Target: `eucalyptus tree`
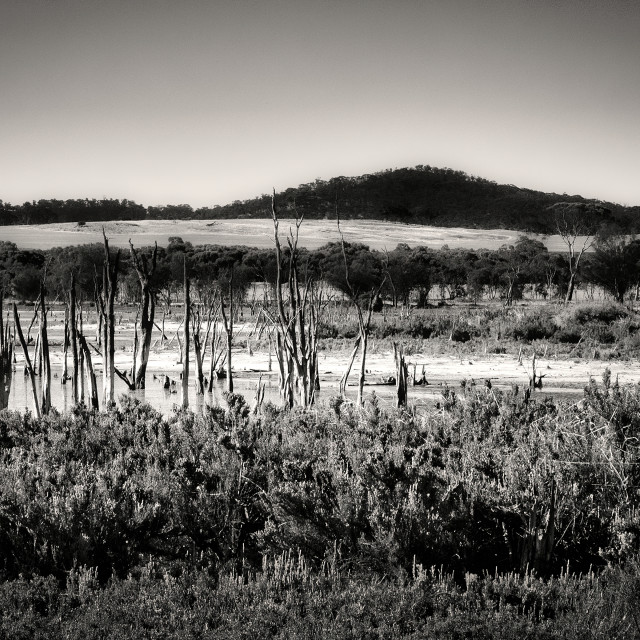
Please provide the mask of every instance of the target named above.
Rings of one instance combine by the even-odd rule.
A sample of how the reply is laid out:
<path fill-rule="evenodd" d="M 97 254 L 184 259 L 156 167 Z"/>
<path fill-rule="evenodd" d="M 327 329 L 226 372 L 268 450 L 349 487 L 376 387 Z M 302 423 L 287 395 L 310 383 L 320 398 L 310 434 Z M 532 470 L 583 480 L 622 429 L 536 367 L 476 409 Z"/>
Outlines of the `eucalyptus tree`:
<path fill-rule="evenodd" d="M 581 262 L 584 255 L 592 246 L 595 240 L 595 235 L 598 230 L 607 219 L 609 211 L 604 208 L 587 203 L 560 202 L 550 207 L 557 232 L 566 246 L 568 253 L 568 279 L 566 287 L 565 304 L 572 301 Z"/>
<path fill-rule="evenodd" d="M 139 318 L 140 328 L 140 337 L 138 343 L 137 370 L 132 373 L 135 389 L 144 389 L 146 385 L 146 374 L 150 353 L 152 332 L 155 322 L 155 312 L 157 292 L 154 278 L 156 269 L 158 248 L 156 242 L 150 258 L 144 253 L 140 253 L 135 250 L 131 240 L 129 240 L 130 250 L 134 268 L 140 283 Z"/>

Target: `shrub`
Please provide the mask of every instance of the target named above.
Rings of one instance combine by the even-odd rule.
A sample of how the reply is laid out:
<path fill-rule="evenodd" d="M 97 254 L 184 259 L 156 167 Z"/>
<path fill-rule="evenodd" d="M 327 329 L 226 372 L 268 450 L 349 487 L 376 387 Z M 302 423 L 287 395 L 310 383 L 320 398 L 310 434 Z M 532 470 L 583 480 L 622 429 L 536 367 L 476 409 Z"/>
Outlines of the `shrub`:
<path fill-rule="evenodd" d="M 581 328 L 575 325 L 559 328 L 554 334 L 554 338 L 557 342 L 561 343 L 570 344 L 576 344 L 580 342 L 583 337 Z"/>
<path fill-rule="evenodd" d="M 451 340 L 455 342 L 468 342 L 471 338 L 471 333 L 468 328 L 462 327 L 456 327 L 451 334 Z"/>
<path fill-rule="evenodd" d="M 617 303 L 609 302 L 600 304 L 592 303 L 582 303 L 565 309 L 559 316 L 559 325 L 564 326 L 574 324 L 581 326 L 589 325 L 593 323 L 599 323 L 610 324 L 615 321 L 628 316 L 628 312 L 625 307 Z"/>
<path fill-rule="evenodd" d="M 548 339 L 554 336 L 557 330 L 557 327 L 548 314 L 536 314 L 534 315 L 526 315 L 505 331 L 506 334 L 516 340 L 523 340 L 529 342 L 536 340 Z"/>

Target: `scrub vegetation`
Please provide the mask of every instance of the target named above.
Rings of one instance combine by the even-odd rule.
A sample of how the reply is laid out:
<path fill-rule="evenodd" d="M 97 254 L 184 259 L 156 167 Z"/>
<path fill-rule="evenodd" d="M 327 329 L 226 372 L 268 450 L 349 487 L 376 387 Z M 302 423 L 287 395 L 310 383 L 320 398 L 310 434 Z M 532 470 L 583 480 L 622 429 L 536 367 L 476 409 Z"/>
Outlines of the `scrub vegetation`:
<path fill-rule="evenodd" d="M 240 396 L 227 395 L 225 407 L 210 407 L 203 416 L 180 410 L 165 419 L 149 406 L 123 397 L 121 407 L 99 412 L 80 407 L 63 416 L 53 412 L 41 419 L 8 411 L 0 412 L 0 532 L 3 559 L 0 592 L 0 627 L 4 637 L 249 637 L 519 637 L 637 637 L 638 551 L 639 392 L 637 387 L 622 388 L 607 378 L 590 382 L 578 406 L 468 384 L 461 393 L 446 390 L 438 407 L 419 418 L 411 410 L 382 411 L 373 395 L 361 409 L 336 397 L 326 408 L 289 410 L 267 404 L 252 412 Z"/>
<path fill-rule="evenodd" d="M 558 209 L 570 256 L 551 253 L 529 237 L 491 252 L 399 246 L 392 252 L 377 252 L 343 239 L 311 252 L 298 247 L 299 216 L 287 235 L 281 234 L 275 195 L 271 203 L 276 252 L 240 247 L 194 246 L 175 236 L 167 247 L 112 249 L 105 235 L 102 245 L 27 252 L 5 242 L 0 247 L 2 289 L 13 302 L 13 322 L 0 323 L 0 363 L 5 393 L 16 373 L 15 340 L 33 384 L 34 413 L 0 410 L 0 637 L 13 638 L 254 638 L 521 638 L 636 638 L 640 632 L 638 601 L 640 590 L 640 386 L 620 384 L 607 368 L 600 380 L 588 379 L 578 403 L 537 394 L 547 373 L 536 371 L 536 358 L 552 348 L 556 356 L 616 361 L 637 354 L 639 322 L 633 304 L 640 280 L 638 243 L 631 238 L 572 226 L 573 207 Z M 426 345 L 465 357 L 480 352 L 532 358 L 528 384 L 507 386 L 472 378 L 442 389 L 434 405 L 418 412 L 407 398 L 409 386 L 429 383 L 408 367 L 404 357 Z M 115 376 L 132 389 L 144 388 L 149 355 L 157 342 L 172 342 L 165 332 L 166 318 L 173 318 L 182 371 L 182 403 L 168 416 L 126 394 L 114 403 Z M 282 403 L 265 402 L 259 384 L 253 403 L 234 393 L 232 360 L 240 346 L 272 351 Z M 395 353 L 396 408 L 383 408 L 375 393 L 364 392 L 373 342 Z M 317 403 L 321 352 L 345 352 L 348 366 L 330 399 Z M 51 403 L 51 350 L 62 348 L 67 356 L 60 382 L 74 386 L 72 410 L 60 414 Z M 197 391 L 203 396 L 214 374 L 226 379 L 224 402 L 194 414 L 187 404 L 191 362 Z M 130 370 L 117 360 L 123 309 L 133 318 Z M 50 340 L 52 302 L 66 310 L 59 344 Z M 359 389 L 355 401 L 344 394 L 352 365 Z M 250 336 L 236 331 L 243 312 L 254 326 Z M 17 309 L 19 301 L 32 301 L 33 322 Z M 104 373 L 100 400 L 94 372 L 98 362 Z M 585 302 L 572 302 L 577 291 Z"/>

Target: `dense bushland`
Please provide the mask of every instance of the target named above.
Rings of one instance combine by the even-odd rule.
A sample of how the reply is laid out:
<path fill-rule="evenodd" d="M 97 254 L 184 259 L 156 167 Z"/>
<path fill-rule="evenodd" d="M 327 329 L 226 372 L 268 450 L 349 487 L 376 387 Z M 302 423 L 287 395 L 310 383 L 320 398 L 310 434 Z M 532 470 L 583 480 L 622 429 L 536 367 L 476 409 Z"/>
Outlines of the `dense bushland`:
<path fill-rule="evenodd" d="M 407 353 L 433 354 L 454 353 L 461 356 L 481 356 L 491 353 L 508 353 L 516 355 L 522 351 L 529 356 L 535 351 L 538 355 L 550 354 L 554 356 L 585 357 L 592 359 L 631 359 L 638 356 L 640 347 L 640 321 L 636 312 L 619 304 L 610 302 L 585 302 L 566 307 L 550 304 L 524 304 L 514 308 L 503 308 L 492 304 L 475 306 L 446 305 L 425 310 L 415 309 L 402 313 L 389 309 L 375 316 L 370 329 L 372 352 L 393 350 L 393 342 L 401 340 Z M 349 342 L 358 332 L 355 315 L 347 310 L 340 313 L 330 314 L 320 327 L 321 348 L 327 352 L 348 348 Z"/>
<path fill-rule="evenodd" d="M 121 638 L 143 628 L 168 628 L 179 638 L 220 629 L 231 638 L 248 635 L 240 621 L 252 620 L 252 635 L 274 637 L 280 628 L 304 638 L 305 629 L 316 627 L 357 637 L 395 637 L 428 632 L 458 638 L 460 624 L 491 637 L 511 637 L 520 632 L 552 635 L 575 614 L 596 625 L 595 612 L 611 614 L 600 633 L 631 634 L 638 578 L 640 447 L 640 389 L 619 386 L 607 374 L 601 383 L 591 381 L 577 406 L 536 399 L 515 389 L 505 392 L 467 382 L 459 392 L 446 388 L 437 409 L 421 417 L 411 411 L 383 412 L 373 394 L 361 411 L 337 398 L 326 408 L 286 411 L 267 404 L 253 413 L 239 395 L 227 395 L 227 408 L 209 407 L 203 416 L 179 411 L 165 419 L 149 406 L 123 397 L 122 406 L 101 414 L 80 409 L 35 420 L 31 415 L 0 411 L 0 535 L 3 621 L 6 637 L 32 637 L 41 626 L 77 637 L 105 624 Z M 367 611 L 360 630 L 352 628 L 356 611 Z M 572 576 L 543 580 L 532 576 L 558 576 L 568 566 Z M 610 566 L 606 577 L 588 572 Z"/>

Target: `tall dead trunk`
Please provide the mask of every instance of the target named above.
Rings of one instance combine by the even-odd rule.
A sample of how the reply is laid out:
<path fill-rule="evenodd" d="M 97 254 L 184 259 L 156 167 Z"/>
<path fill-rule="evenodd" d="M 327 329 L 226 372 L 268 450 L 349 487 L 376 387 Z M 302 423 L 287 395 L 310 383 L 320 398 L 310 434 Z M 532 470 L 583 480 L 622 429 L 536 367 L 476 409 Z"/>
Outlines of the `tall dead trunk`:
<path fill-rule="evenodd" d="M 189 360 L 190 338 L 190 284 L 187 275 L 186 257 L 185 256 L 184 267 L 184 339 L 183 362 L 182 393 L 182 405 L 184 409 L 188 409 L 189 403 L 188 389 L 189 381 Z"/>
<path fill-rule="evenodd" d="M 233 296 L 233 272 L 229 284 L 229 291 L 228 295 L 229 305 L 229 316 L 225 313 L 224 300 L 221 296 L 221 312 L 226 338 L 226 370 L 227 378 L 226 385 L 228 393 L 233 393 L 232 358 L 232 347 L 234 319 Z"/>
<path fill-rule="evenodd" d="M 152 333 L 155 321 L 156 292 L 152 284 L 152 280 L 155 273 L 157 261 L 157 241 L 155 245 L 150 265 L 147 261 L 146 256 L 139 256 L 135 250 L 133 244 L 129 241 L 133 262 L 140 284 L 141 290 L 140 313 L 140 335 L 137 358 L 137 369 L 133 375 L 136 389 L 145 389 L 146 371 L 150 354 Z"/>
<path fill-rule="evenodd" d="M 222 338 L 221 333 L 218 329 L 218 324 L 214 321 L 212 328 L 210 355 L 211 357 L 210 361 L 209 378 L 207 390 L 210 394 L 213 390 L 214 380 L 219 377 L 218 373 L 219 369 L 224 363 L 226 356 L 222 349 Z"/>
<path fill-rule="evenodd" d="M 357 355 L 360 345 L 361 339 L 361 335 L 359 334 L 356 339 L 354 345 L 351 355 L 348 362 L 347 367 L 340 381 L 339 386 L 339 394 L 345 394 L 349 376 Z"/>
<path fill-rule="evenodd" d="M 368 344 L 369 331 L 362 331 L 361 340 L 361 355 L 358 383 L 357 406 L 362 406 L 364 401 L 364 387 L 366 379 L 366 359 Z"/>
<path fill-rule="evenodd" d="M 194 351 L 196 370 L 196 380 L 195 384 L 196 388 L 196 395 L 204 395 L 204 383 L 203 360 L 203 346 L 201 342 L 201 336 L 199 331 L 194 331 L 193 335 Z"/>
<path fill-rule="evenodd" d="M 68 352 L 70 344 L 69 314 L 68 305 L 65 305 L 64 315 L 63 344 L 63 368 L 61 376 L 61 384 L 65 386 L 68 379 L 69 379 L 68 372 Z"/>
<path fill-rule="evenodd" d="M 106 409 L 115 402 L 115 317 L 114 308 L 120 252 L 116 252 L 115 260 L 111 260 L 107 238 L 103 228 L 104 248 L 105 257 L 104 257 L 102 290 L 99 298 L 100 310 L 103 326 L 103 405 Z"/>
<path fill-rule="evenodd" d="M 10 336 L 8 322 L 6 326 L 4 325 L 3 314 L 4 289 L 0 289 L 0 410 L 8 407 L 9 398 L 12 381 L 13 361 L 13 340 Z"/>
<path fill-rule="evenodd" d="M 137 357 L 139 344 L 138 321 L 138 311 L 134 321 L 134 339 L 132 353 L 132 366 L 130 374 L 131 378 L 133 382 L 133 387 L 136 388 L 135 380 L 137 365 Z"/>
<path fill-rule="evenodd" d="M 84 403 L 85 397 L 85 358 L 82 349 L 78 349 L 76 343 L 76 349 L 78 353 L 78 375 L 77 386 L 79 387 L 78 394 L 78 400 L 80 403 Z M 80 335 L 84 335 L 83 330 L 83 314 L 82 307 L 81 304 L 78 308 L 77 318 L 78 326 L 76 330 L 76 338 Z"/>
<path fill-rule="evenodd" d="M 408 388 L 407 383 L 408 373 L 408 369 L 405 361 L 403 347 L 394 342 L 394 355 L 396 367 L 397 407 L 405 407 L 407 404 L 407 396 Z"/>
<path fill-rule="evenodd" d="M 72 273 L 69 295 L 69 316 L 70 344 L 72 352 L 73 365 L 72 384 L 73 405 L 77 405 L 79 400 L 79 362 L 77 332 L 77 306 L 75 286 L 75 274 Z"/>
<path fill-rule="evenodd" d="M 36 341 L 34 351 L 34 369 L 35 375 L 40 377 L 42 374 L 42 362 L 40 346 L 41 343 L 40 338 L 40 334 L 39 331 L 36 337 Z"/>
<path fill-rule="evenodd" d="M 37 387 L 35 377 L 35 372 L 31 362 L 26 341 L 23 334 L 16 303 L 13 304 L 14 325 L 23 351 L 25 362 L 25 366 L 30 377 L 34 404 L 34 410 L 37 418 L 41 418 L 41 413 Z"/>
<path fill-rule="evenodd" d="M 78 337 L 83 355 L 86 362 L 87 372 L 87 376 L 89 380 L 90 396 L 90 404 L 92 409 L 97 410 L 99 409 L 98 391 L 95 373 L 89 348 L 83 335 L 81 333 Z"/>
<path fill-rule="evenodd" d="M 47 414 L 51 408 L 51 382 L 52 376 L 51 371 L 47 324 L 46 291 L 43 277 L 43 279 L 40 284 L 40 325 L 39 330 L 41 359 L 42 365 L 41 383 L 42 389 L 42 396 L 41 409 L 43 414 Z"/>

